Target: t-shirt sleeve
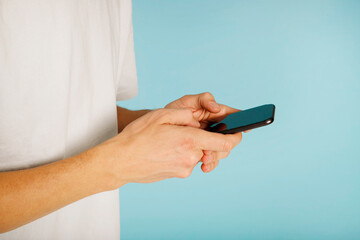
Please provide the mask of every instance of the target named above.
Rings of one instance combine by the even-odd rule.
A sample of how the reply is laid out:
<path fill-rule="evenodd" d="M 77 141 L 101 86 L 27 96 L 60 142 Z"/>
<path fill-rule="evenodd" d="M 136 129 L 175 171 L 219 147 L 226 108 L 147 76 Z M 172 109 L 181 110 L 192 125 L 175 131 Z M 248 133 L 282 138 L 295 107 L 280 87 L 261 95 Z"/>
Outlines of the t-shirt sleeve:
<path fill-rule="evenodd" d="M 119 70 L 117 79 L 116 94 L 116 101 L 127 100 L 125 99 L 130 99 L 136 96 L 138 92 L 138 84 L 136 70 L 135 55 L 134 48 L 133 31 L 133 27 L 131 22 L 129 27 L 128 35 L 125 41 L 125 45 L 123 49 L 123 57 L 120 61 Z"/>

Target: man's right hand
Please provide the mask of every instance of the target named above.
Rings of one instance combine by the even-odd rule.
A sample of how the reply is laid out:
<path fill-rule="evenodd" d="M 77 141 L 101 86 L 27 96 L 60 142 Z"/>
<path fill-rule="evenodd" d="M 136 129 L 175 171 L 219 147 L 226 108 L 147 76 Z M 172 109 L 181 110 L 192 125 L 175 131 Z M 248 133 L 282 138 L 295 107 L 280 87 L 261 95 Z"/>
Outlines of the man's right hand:
<path fill-rule="evenodd" d="M 199 129 L 199 122 L 195 120 L 190 109 L 158 109 L 144 115 L 128 125 L 121 133 L 105 142 L 90 150 L 92 155 L 95 154 L 97 160 L 102 161 L 101 165 L 105 170 L 106 176 L 104 179 L 106 187 L 110 190 L 118 188 L 123 185 L 130 182 L 145 183 L 150 183 L 174 177 L 185 178 L 191 175 L 193 169 L 201 159 L 203 155 L 203 150 L 207 150 L 217 152 L 222 156 L 226 157 L 231 150 L 241 141 L 242 134 L 232 134 L 226 135 L 218 133 L 214 133 Z"/>
<path fill-rule="evenodd" d="M 217 159 L 226 157 L 230 150 L 241 141 L 241 134 L 227 135 L 208 132 L 199 128 L 199 123 L 193 118 L 192 111 L 187 109 L 159 109 L 146 114 L 131 123 L 118 135 L 86 151 L 71 157 L 33 168 L 14 171 L 0 172 L 0 233 L 9 231 L 43 216 L 80 199 L 101 192 L 116 189 L 129 182 L 148 183 L 174 177 L 184 178 L 189 176 L 196 165 L 202 158 L 204 150 L 210 150 L 214 152 Z"/>

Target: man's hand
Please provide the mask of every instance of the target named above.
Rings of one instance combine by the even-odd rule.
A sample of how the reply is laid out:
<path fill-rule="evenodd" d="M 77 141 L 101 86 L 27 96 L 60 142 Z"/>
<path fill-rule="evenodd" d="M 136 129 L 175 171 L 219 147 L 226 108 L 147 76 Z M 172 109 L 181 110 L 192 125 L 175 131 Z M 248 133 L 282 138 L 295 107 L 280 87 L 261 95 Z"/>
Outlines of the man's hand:
<path fill-rule="evenodd" d="M 241 135 L 227 135 L 205 131 L 199 128 L 200 124 L 193 116 L 192 111 L 188 109 L 159 109 L 150 112 L 132 122 L 118 135 L 92 149 L 89 154 L 91 156 L 96 156 L 96 159 L 101 159 L 101 163 L 106 172 L 108 187 L 109 190 L 118 188 L 121 185 L 132 182 L 143 183 L 148 183 L 175 177 L 182 178 L 189 177 L 193 169 L 203 156 L 204 151 L 213 151 L 219 154 L 222 153 L 226 154 L 241 141 Z"/>
<path fill-rule="evenodd" d="M 166 105 L 165 108 L 174 109 L 189 108 L 192 112 L 195 119 L 200 122 L 200 128 L 204 129 L 212 124 L 220 121 L 230 114 L 241 111 L 225 105 L 219 104 L 215 101 L 214 96 L 208 92 L 195 95 L 187 95 Z M 204 155 L 201 160 L 203 163 L 201 169 L 205 172 L 209 172 L 213 170 L 218 164 L 220 159 L 226 158 L 229 153 L 220 152 L 204 151 Z M 241 133 L 237 133 L 237 134 L 241 139 Z"/>

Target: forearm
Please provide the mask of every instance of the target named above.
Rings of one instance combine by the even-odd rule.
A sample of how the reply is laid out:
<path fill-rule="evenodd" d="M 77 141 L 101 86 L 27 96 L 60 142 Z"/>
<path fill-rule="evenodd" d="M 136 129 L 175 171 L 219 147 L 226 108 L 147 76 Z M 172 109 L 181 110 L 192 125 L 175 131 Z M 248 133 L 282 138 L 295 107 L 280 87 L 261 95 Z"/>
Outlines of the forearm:
<path fill-rule="evenodd" d="M 46 215 L 69 204 L 91 195 L 108 190 L 112 190 L 113 180 L 105 167 L 102 163 L 102 159 L 98 159 L 99 148 L 95 147 L 75 156 L 59 161 L 34 168 L 22 170 L 5 172 L 0 172 L 0 233 L 9 231 Z M 119 132 L 129 123 L 150 111 L 148 110 L 131 111 L 123 108 L 117 107 L 117 111 Z M 126 183 L 117 183 L 116 186 L 120 187 Z"/>
<path fill-rule="evenodd" d="M 128 124 L 147 113 L 151 111 L 151 110 L 144 109 L 146 110 L 139 110 L 135 111 L 129 110 L 128 109 L 117 106 L 117 113 L 118 129 L 118 133 L 120 133 Z"/>
<path fill-rule="evenodd" d="M 8 231 L 35 220 L 69 204 L 88 196 L 107 190 L 104 180 L 105 173 L 96 159 L 90 151 L 86 151 L 73 157 L 30 169 L 0 173 L 0 233 Z"/>

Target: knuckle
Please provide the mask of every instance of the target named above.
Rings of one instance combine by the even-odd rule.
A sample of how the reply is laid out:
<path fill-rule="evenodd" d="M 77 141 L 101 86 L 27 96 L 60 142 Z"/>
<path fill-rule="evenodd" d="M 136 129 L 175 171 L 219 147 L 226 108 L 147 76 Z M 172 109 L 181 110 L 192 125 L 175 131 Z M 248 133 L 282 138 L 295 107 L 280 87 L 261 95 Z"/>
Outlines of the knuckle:
<path fill-rule="evenodd" d="M 191 160 L 189 156 L 185 157 L 184 157 L 180 159 L 179 158 L 179 162 L 178 166 L 182 168 L 188 168 L 190 167 L 192 163 L 192 158 Z"/>
<path fill-rule="evenodd" d="M 188 170 L 184 170 L 179 173 L 177 177 L 180 178 L 184 179 L 185 178 L 189 177 L 191 175 L 192 171 L 187 169 Z"/>
<path fill-rule="evenodd" d="M 223 151 L 228 152 L 230 152 L 233 146 L 232 142 L 228 141 L 224 141 L 223 144 Z"/>
<path fill-rule="evenodd" d="M 180 162 L 180 166 L 183 168 L 191 168 L 200 160 L 193 154 L 188 154 L 186 157 L 181 159 Z"/>
<path fill-rule="evenodd" d="M 191 154 L 188 158 L 188 162 L 187 160 L 188 166 L 193 166 L 195 163 L 199 161 L 199 159 L 195 154 Z"/>
<path fill-rule="evenodd" d="M 202 96 L 206 98 L 211 98 L 212 99 L 215 97 L 209 92 L 205 92 L 201 94 Z"/>

